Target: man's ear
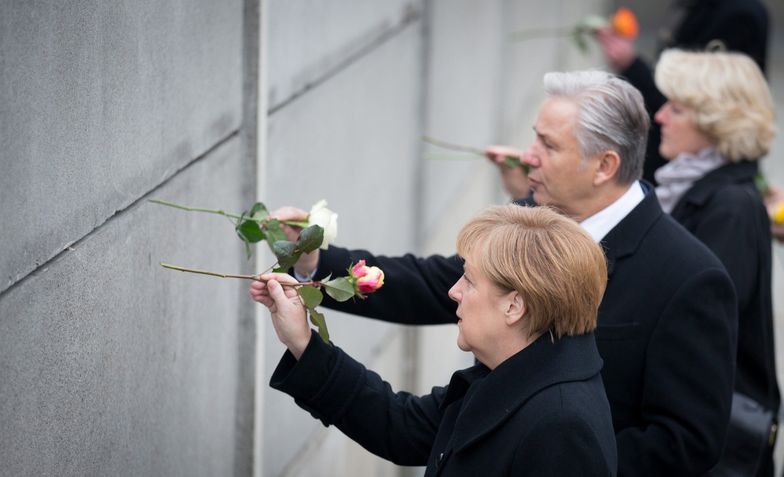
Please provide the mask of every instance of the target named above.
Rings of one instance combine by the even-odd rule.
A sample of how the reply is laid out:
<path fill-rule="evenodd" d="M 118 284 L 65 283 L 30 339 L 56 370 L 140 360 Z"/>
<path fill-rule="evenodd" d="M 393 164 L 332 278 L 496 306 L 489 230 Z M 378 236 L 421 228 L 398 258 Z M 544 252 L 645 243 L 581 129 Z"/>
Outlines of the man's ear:
<path fill-rule="evenodd" d="M 596 158 L 594 177 L 594 185 L 597 186 L 602 185 L 610 181 L 614 181 L 619 171 L 621 163 L 621 159 L 617 152 L 610 150 L 599 153 L 597 160 Z"/>
<path fill-rule="evenodd" d="M 509 301 L 508 302 L 505 314 L 506 324 L 511 326 L 521 321 L 525 315 L 527 311 L 523 298 L 517 291 L 511 291 L 508 296 Z"/>

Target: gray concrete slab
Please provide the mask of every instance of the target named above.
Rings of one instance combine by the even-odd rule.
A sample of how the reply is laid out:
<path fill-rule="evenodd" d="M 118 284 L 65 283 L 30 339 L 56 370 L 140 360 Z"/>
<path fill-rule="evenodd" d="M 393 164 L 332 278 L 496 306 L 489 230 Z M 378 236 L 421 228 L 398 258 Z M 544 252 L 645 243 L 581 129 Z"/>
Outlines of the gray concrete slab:
<path fill-rule="evenodd" d="M 345 246 L 366 247 L 377 253 L 397 254 L 413 250 L 417 210 L 416 177 L 420 128 L 419 99 L 421 91 L 421 25 L 414 23 L 328 80 L 273 114 L 269 119 L 268 156 L 265 199 L 269 206 L 296 205 L 307 209 L 319 199 L 327 199 L 331 208 L 339 213 L 338 243 Z M 277 475 L 305 446 L 309 436 L 320 424 L 296 406 L 291 399 L 279 393 L 269 392 L 264 399 L 264 475 Z M 387 333 L 402 331 L 375 321 L 326 312 L 333 340 L 360 360 L 371 361 L 387 338 Z M 267 322 L 267 343 L 264 350 L 268 376 L 283 351 Z"/>
<path fill-rule="evenodd" d="M 159 3 L 149 0 L 120 5 L 92 0 L 76 2 L 1 2 L 0 14 L 0 150 L 0 292 L 91 231 L 192 160 L 238 129 L 241 120 L 242 68 L 242 4 L 240 0 Z"/>
<path fill-rule="evenodd" d="M 158 265 L 159 260 L 221 271 L 248 271 L 250 267 L 231 226 L 223 217 L 192 214 L 140 201 L 0 296 L 0 475 L 130 475 L 231 475 L 237 458 L 236 449 L 247 447 L 237 442 L 253 438 L 239 430 L 236 421 L 252 417 L 238 415 L 253 399 L 252 388 L 238 380 L 244 363 L 254 361 L 246 318 L 251 311 L 246 282 L 205 277 L 166 270 Z M 162 186 L 154 195 L 187 204 L 211 205 L 237 211 L 248 204 L 240 194 L 246 172 L 239 138 L 230 140 Z"/>
<path fill-rule="evenodd" d="M 506 38 L 502 26 L 505 12 L 504 1 L 478 2 L 474 0 L 443 0 L 433 2 L 430 17 L 428 59 L 427 98 L 427 123 L 423 133 L 445 141 L 481 148 L 489 144 L 498 143 L 498 106 L 501 101 L 502 67 Z M 424 173 L 422 231 L 424 237 L 432 237 L 444 225 L 441 220 L 467 192 L 466 187 L 481 180 L 476 174 L 477 163 L 495 170 L 488 160 L 473 155 L 453 152 L 423 143 L 423 169 Z M 491 204 L 488 199 L 485 204 L 477 203 L 477 207 Z M 454 224 L 458 228 L 463 224 Z"/>
<path fill-rule="evenodd" d="M 277 0 L 269 3 L 269 68 L 268 77 L 269 107 L 274 110 L 283 103 L 311 88 L 335 71 L 341 70 L 346 62 L 368 48 L 372 49 L 379 40 L 393 33 L 411 17 L 419 15 L 423 0 L 396 0 L 377 2 L 369 2 L 361 0 L 347 0 L 336 2 L 325 2 L 317 0 Z"/>

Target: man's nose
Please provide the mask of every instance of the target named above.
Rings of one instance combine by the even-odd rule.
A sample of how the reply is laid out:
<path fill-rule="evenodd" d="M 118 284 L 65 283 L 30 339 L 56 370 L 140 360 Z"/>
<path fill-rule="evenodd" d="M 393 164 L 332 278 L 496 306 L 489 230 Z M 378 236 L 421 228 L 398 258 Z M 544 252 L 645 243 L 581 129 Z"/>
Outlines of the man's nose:
<path fill-rule="evenodd" d="M 538 156 L 534 151 L 533 146 L 529 146 L 521 155 L 521 162 L 528 165 L 532 167 L 539 167 L 540 163 Z"/>

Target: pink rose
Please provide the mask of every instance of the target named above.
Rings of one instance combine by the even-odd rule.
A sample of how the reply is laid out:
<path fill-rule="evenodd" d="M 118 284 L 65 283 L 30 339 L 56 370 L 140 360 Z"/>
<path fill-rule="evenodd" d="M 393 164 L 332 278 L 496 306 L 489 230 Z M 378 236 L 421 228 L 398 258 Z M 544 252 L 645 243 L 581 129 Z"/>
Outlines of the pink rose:
<path fill-rule="evenodd" d="M 366 266 L 365 261 L 361 260 L 351 268 L 351 275 L 354 280 L 354 286 L 358 293 L 363 295 L 374 292 L 383 286 L 384 280 L 384 272 L 379 268 L 374 266 L 370 267 Z"/>
<path fill-rule="evenodd" d="M 364 277 L 367 273 L 367 268 L 365 260 L 361 260 L 354 265 L 351 270 L 351 275 L 356 278 Z"/>

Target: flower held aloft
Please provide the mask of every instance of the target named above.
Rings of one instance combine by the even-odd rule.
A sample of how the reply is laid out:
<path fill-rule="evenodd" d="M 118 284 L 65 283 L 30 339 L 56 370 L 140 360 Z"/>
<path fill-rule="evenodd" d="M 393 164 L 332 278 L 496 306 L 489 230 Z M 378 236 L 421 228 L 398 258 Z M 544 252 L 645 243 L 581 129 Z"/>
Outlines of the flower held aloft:
<path fill-rule="evenodd" d="M 517 41 L 564 36 L 571 36 L 578 49 L 584 53 L 588 52 L 588 46 L 587 35 L 592 35 L 602 28 L 609 28 L 616 34 L 628 40 L 633 40 L 639 35 L 639 24 L 635 15 L 629 8 L 621 7 L 609 18 L 598 15 L 588 15 L 572 27 L 553 27 L 533 28 L 517 31 L 512 34 L 512 38 Z"/>
<path fill-rule="evenodd" d="M 359 295 L 363 295 L 374 292 L 383 286 L 384 280 L 384 272 L 379 268 L 374 266 L 370 267 L 366 265 L 365 260 L 360 260 L 357 264 L 350 268 L 350 275 L 353 279 L 354 288 Z"/>
<path fill-rule="evenodd" d="M 323 235 L 323 240 L 320 246 L 321 249 L 327 249 L 329 244 L 335 241 L 337 234 L 337 222 L 338 214 L 327 208 L 327 200 L 319 200 L 311 209 L 308 218 L 308 226 L 316 225 L 320 226 L 324 230 Z"/>

